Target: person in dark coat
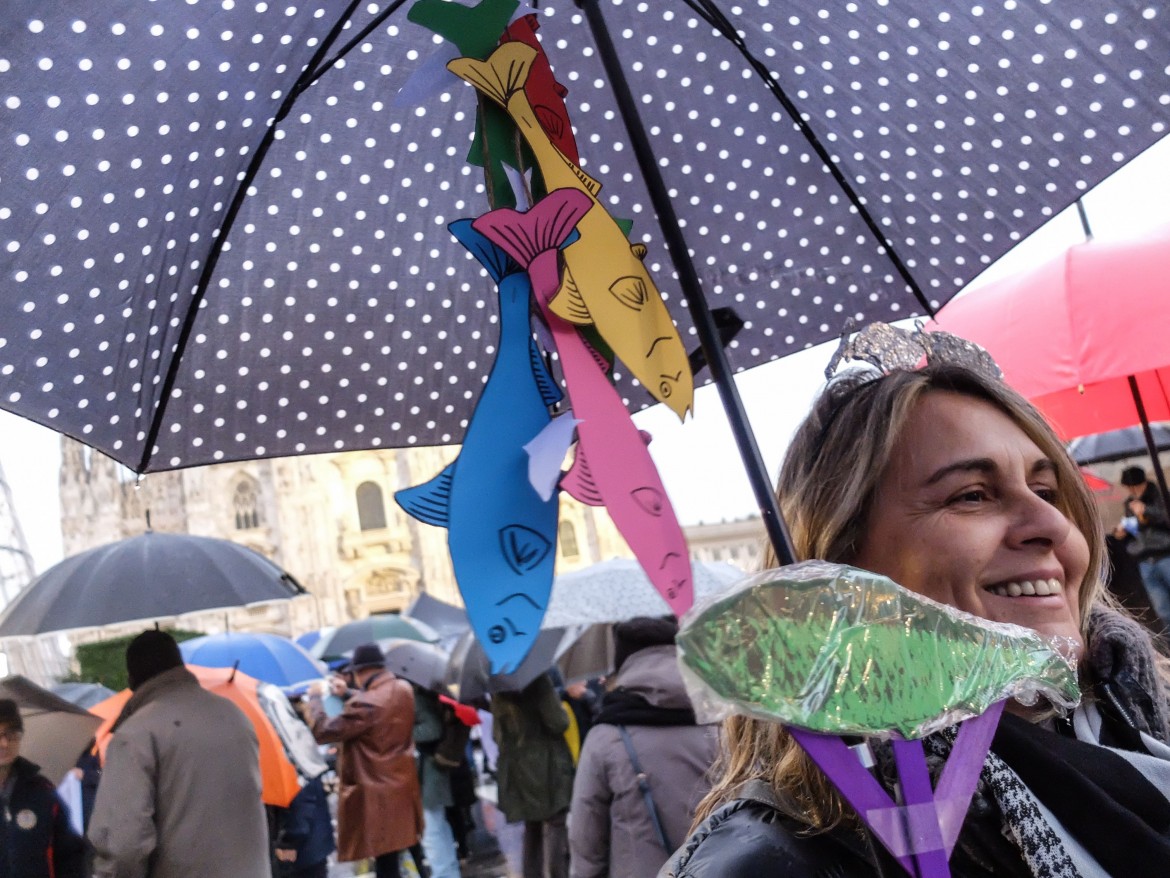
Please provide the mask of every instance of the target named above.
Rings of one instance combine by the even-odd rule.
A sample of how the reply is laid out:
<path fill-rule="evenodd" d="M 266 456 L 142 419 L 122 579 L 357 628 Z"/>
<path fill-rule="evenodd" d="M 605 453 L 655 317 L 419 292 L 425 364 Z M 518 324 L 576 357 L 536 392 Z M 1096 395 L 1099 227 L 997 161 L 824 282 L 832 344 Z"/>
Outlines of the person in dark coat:
<path fill-rule="evenodd" d="M 38 766 L 19 755 L 24 728 L 17 704 L 11 699 L 0 699 L 0 799 L 3 805 L 3 819 L 0 823 L 0 878 L 85 878 L 85 842 L 71 827 L 69 815 L 53 784 L 40 773 Z"/>
<path fill-rule="evenodd" d="M 280 866 L 280 878 L 327 878 L 328 857 L 336 848 L 326 792 L 319 776 L 307 781 L 286 809 L 281 809 L 277 818 L 277 832 L 275 840 L 275 854 Z"/>
<path fill-rule="evenodd" d="M 1103 598 L 1103 532 L 1093 495 L 1053 429 L 1033 406 L 995 376 L 951 362 L 931 362 L 923 368 L 856 371 L 831 381 L 791 441 L 776 490 L 798 560 L 818 558 L 875 572 L 924 597 L 993 622 L 1024 625 L 1076 658 L 1082 700 L 1066 717 L 1046 701 L 1009 701 L 981 767 L 981 780 L 948 858 L 954 878 L 1090 878 L 1165 874 L 1170 854 L 1170 686 L 1147 631 Z M 660 878 L 753 878 L 764 875 L 874 878 L 906 873 L 782 723 L 736 715 L 725 721 L 719 775 L 699 810 L 700 825 L 659 873 Z M 890 795 L 898 778 L 890 742 L 870 738 L 875 780 Z M 935 777 L 953 746 L 950 728 L 922 739 Z M 764 568 L 778 566 L 773 554 Z"/>
<path fill-rule="evenodd" d="M 499 747 L 497 769 L 499 806 L 509 822 L 524 821 L 523 878 L 566 878 L 569 862 L 567 814 L 571 799 L 574 770 L 572 756 L 564 734 L 569 725 L 568 716 L 550 677 L 544 673 L 520 692 L 500 692 L 492 697 L 493 736 Z"/>
<path fill-rule="evenodd" d="M 1141 577 L 1150 605 L 1164 624 L 1170 624 L 1170 522 L 1159 489 L 1147 480 L 1145 471 L 1139 465 L 1124 469 L 1119 480 L 1129 494 L 1124 506 L 1124 516 L 1114 530 L 1113 537 L 1124 540 L 1127 553 L 1137 561 Z"/>

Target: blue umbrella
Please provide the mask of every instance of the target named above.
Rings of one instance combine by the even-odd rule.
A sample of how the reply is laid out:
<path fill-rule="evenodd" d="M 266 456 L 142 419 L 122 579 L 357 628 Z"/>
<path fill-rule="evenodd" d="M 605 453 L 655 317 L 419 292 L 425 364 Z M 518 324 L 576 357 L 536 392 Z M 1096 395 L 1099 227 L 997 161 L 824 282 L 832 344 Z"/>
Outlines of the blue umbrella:
<path fill-rule="evenodd" d="M 295 638 L 294 642 L 306 650 L 311 650 L 316 643 L 325 635 L 332 632 L 334 628 L 330 627 L 313 630 L 303 633 Z"/>
<path fill-rule="evenodd" d="M 233 667 L 238 663 L 239 670 L 259 680 L 279 686 L 288 686 L 301 681 L 322 678 L 325 668 L 302 648 L 287 638 L 265 633 L 226 633 L 195 638 L 179 644 L 185 663 L 209 667 Z"/>

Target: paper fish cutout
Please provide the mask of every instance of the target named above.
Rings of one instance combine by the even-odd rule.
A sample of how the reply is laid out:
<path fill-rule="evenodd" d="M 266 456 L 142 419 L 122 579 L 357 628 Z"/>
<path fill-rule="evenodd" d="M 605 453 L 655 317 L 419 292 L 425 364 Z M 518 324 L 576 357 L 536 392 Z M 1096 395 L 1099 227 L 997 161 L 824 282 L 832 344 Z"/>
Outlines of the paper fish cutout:
<path fill-rule="evenodd" d="M 993 703 L 1011 697 L 1030 703 L 1041 695 L 1060 708 L 1071 708 L 1080 700 L 1075 667 L 1052 643 L 1024 627 L 988 621 L 918 595 L 877 574 L 851 567 L 814 561 L 762 572 L 688 613 L 677 640 L 685 676 L 692 685 L 692 698 L 708 720 L 715 710 L 744 713 L 826 733 L 920 737 L 986 711 Z"/>
<path fill-rule="evenodd" d="M 492 673 L 506 673 L 516 668 L 534 643 L 548 603 L 553 577 L 558 519 L 558 496 L 543 500 L 528 481 L 528 457 L 523 447 L 550 422 L 549 408 L 563 398 L 537 350 L 529 328 L 530 286 L 527 275 L 498 248 L 472 228 L 470 219 L 451 223 L 450 230 L 482 263 L 498 286 L 500 306 L 500 336 L 496 358 L 467 428 L 459 457 L 430 482 L 396 492 L 395 499 L 407 513 L 426 523 L 449 529 L 448 545 L 456 578 L 473 628 L 490 661 Z"/>
<path fill-rule="evenodd" d="M 536 35 L 540 26 L 538 16 L 533 13 L 520 17 L 510 24 L 504 34 L 503 41 L 516 41 L 527 45 L 536 52 L 524 89 L 529 102 L 543 129 L 556 149 L 574 164 L 579 164 L 580 160 L 570 118 L 564 100 L 567 90 L 562 84 L 556 81 L 549 61 Z M 463 56 L 480 58 L 485 56 L 465 52 Z"/>
<path fill-rule="evenodd" d="M 549 499 L 557 489 L 562 473 L 561 466 L 571 446 L 576 426 L 580 423 L 570 411 L 555 417 L 547 427 L 535 438 L 524 446 L 529 458 L 529 480 L 540 496 L 544 499 Z M 549 350 L 555 346 L 550 344 Z"/>
<path fill-rule="evenodd" d="M 578 443 L 573 466 L 561 481 L 561 489 L 588 505 L 604 505 L 649 578 L 675 614 L 683 614 L 693 603 L 692 571 L 687 546 L 663 483 L 646 447 L 648 437 L 634 425 L 618 393 L 606 377 L 606 362 L 596 355 L 573 326 L 552 313 L 549 304 L 558 287 L 557 249 L 584 215 L 598 209 L 587 195 L 576 189 L 559 189 L 547 196 L 526 213 L 501 208 L 477 218 L 472 225 L 528 270 L 534 295 L 552 332 L 577 426 Z"/>
<path fill-rule="evenodd" d="M 551 311 L 572 323 L 594 325 L 618 357 L 652 395 L 683 417 L 693 404 L 693 380 L 682 341 L 657 288 L 641 261 L 645 248 L 632 246 L 597 199 L 601 186 L 557 150 L 541 127 L 523 88 L 536 52 L 523 43 L 509 42 L 497 48 L 485 62 L 464 57 L 448 64 L 451 71 L 505 108 L 533 150 L 547 189 L 571 188 L 586 193 L 593 205 L 577 225 L 582 238 L 563 251 L 567 272 Z"/>
<path fill-rule="evenodd" d="M 448 0 L 417 0 L 408 11 L 408 19 L 427 28 L 454 45 L 462 56 L 484 59 L 497 46 L 519 5 L 518 0 L 484 0 L 472 7 Z M 484 168 L 489 203 L 493 206 L 501 205 L 514 206 L 518 203 L 506 177 L 506 167 L 531 168 L 535 160 L 527 146 L 517 139 L 514 123 L 500 107 L 481 99 L 477 111 L 472 144 L 467 155 L 467 163 Z M 422 93 L 412 78 L 404 89 Z M 538 178 L 534 183 L 542 193 L 543 185 Z"/>

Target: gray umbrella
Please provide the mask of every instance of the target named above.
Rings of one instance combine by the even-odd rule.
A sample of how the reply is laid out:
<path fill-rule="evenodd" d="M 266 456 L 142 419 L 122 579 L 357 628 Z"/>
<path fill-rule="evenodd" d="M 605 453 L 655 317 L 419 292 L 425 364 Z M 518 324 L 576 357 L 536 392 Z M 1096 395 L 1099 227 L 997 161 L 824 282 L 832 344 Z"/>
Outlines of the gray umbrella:
<path fill-rule="evenodd" d="M 0 636 L 28 635 L 142 619 L 154 619 L 202 610 L 239 606 L 294 597 L 305 592 L 293 577 L 263 555 L 230 541 L 190 535 L 149 532 L 95 548 L 67 558 L 43 573 L 12 603 L 0 621 Z"/>
<path fill-rule="evenodd" d="M 18 704 L 25 728 L 25 735 L 21 747 L 21 755 L 40 766 L 43 774 L 56 784 L 62 780 L 69 769 L 73 767 L 101 723 L 99 717 L 19 675 L 0 679 L 0 698 L 10 698 Z"/>
<path fill-rule="evenodd" d="M 1069 453 L 1080 466 L 1096 463 L 1109 462 L 1150 454 L 1142 427 L 1136 426 L 1127 428 L 1079 437 L 1070 441 L 1068 445 Z M 1161 422 L 1149 424 L 1156 448 L 1160 451 L 1170 450 L 1170 423 Z"/>
<path fill-rule="evenodd" d="M 397 676 L 426 689 L 442 693 L 447 693 L 447 672 L 450 660 L 449 652 L 436 644 L 401 638 L 393 638 L 378 642 L 385 656 L 386 668 Z"/>

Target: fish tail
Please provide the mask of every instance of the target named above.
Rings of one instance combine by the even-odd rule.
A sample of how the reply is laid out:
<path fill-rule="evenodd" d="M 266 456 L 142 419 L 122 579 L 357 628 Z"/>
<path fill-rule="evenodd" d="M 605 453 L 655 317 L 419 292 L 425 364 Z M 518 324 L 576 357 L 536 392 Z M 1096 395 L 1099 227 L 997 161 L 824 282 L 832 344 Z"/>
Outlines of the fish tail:
<path fill-rule="evenodd" d="M 473 222 L 473 227 L 504 250 L 526 270 L 540 254 L 562 246 L 580 219 L 592 206 L 593 202 L 588 196 L 576 189 L 558 189 L 543 198 L 526 213 L 507 208 L 501 208 L 483 215 Z"/>
<path fill-rule="evenodd" d="M 521 272 L 521 268 L 509 255 L 506 251 L 497 246 L 474 227 L 474 222 L 470 219 L 460 219 L 449 224 L 448 228 L 454 236 L 477 260 L 488 272 L 494 283 L 498 285 L 509 275 Z"/>
<path fill-rule="evenodd" d="M 449 62 L 447 66 L 450 71 L 505 108 L 512 95 L 524 89 L 536 52 L 531 47 L 519 42 L 506 42 L 497 49 L 484 61 L 465 57 Z"/>

